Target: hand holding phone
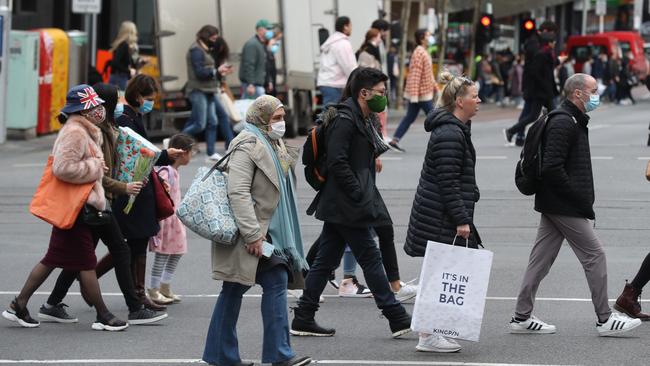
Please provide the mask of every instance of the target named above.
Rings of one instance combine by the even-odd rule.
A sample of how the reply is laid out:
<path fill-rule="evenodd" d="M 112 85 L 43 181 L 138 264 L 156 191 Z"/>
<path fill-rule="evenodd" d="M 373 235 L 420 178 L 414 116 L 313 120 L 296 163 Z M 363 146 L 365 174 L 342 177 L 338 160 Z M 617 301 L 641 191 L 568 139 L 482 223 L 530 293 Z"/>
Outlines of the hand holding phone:
<path fill-rule="evenodd" d="M 271 257 L 275 248 L 274 247 L 274 246 L 266 241 L 263 241 L 262 246 L 262 256 L 268 259 L 269 258 Z"/>

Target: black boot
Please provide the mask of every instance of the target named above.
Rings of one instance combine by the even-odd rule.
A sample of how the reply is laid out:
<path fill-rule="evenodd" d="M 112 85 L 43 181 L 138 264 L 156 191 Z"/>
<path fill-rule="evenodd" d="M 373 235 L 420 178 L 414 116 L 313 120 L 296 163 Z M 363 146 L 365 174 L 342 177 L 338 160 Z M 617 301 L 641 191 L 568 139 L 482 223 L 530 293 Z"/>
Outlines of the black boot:
<path fill-rule="evenodd" d="M 317 324 L 314 319 L 314 313 L 303 310 L 299 308 L 294 308 L 294 313 L 295 315 L 291 325 L 290 334 L 297 336 L 305 336 L 328 337 L 335 335 L 335 329 L 325 328 L 322 327 Z"/>
<path fill-rule="evenodd" d="M 411 332 L 411 317 L 402 306 L 401 311 L 389 315 L 384 311 L 384 316 L 389 320 L 389 324 L 392 334 L 392 338 L 398 338 L 403 335 Z"/>

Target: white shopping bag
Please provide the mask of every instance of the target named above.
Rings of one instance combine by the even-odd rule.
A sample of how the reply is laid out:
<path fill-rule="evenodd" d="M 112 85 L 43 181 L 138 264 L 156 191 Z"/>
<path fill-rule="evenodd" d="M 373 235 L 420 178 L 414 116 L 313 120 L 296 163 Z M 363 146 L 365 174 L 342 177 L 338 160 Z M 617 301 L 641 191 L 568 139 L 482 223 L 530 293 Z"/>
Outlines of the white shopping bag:
<path fill-rule="evenodd" d="M 420 277 L 420 287 L 416 298 L 411 327 L 413 331 L 430 334 L 436 334 L 447 337 L 472 341 L 478 341 L 480 333 L 493 256 L 492 252 L 482 249 L 480 250 L 429 241 L 427 246 Z"/>

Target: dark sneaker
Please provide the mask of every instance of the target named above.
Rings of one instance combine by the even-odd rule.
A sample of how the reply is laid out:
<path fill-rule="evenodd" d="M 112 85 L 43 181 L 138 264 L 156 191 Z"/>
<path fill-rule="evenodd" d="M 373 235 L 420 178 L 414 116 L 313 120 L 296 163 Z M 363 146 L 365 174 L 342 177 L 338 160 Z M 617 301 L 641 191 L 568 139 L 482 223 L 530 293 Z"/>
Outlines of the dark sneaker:
<path fill-rule="evenodd" d="M 390 144 L 389 145 L 395 150 L 402 153 L 406 152 L 406 150 L 400 147 L 397 142 L 392 141 L 388 143 Z"/>
<path fill-rule="evenodd" d="M 157 322 L 168 317 L 168 314 L 164 312 L 156 312 L 152 310 L 143 307 L 139 310 L 129 313 L 128 318 L 128 323 L 134 325 L 150 324 L 151 323 Z"/>
<path fill-rule="evenodd" d="M 328 328 L 324 328 L 318 325 L 313 319 L 309 320 L 301 319 L 296 316 L 293 320 L 291 325 L 290 334 L 297 336 L 332 337 L 335 333 L 335 329 Z"/>
<path fill-rule="evenodd" d="M 406 334 L 411 332 L 411 317 L 408 313 L 404 312 L 403 314 L 399 316 L 394 319 L 389 319 L 389 324 L 392 334 L 392 338 L 398 338 Z"/>
<path fill-rule="evenodd" d="M 506 128 L 507 129 L 503 129 L 503 135 L 507 145 L 511 144 L 512 142 L 513 134 Z"/>
<path fill-rule="evenodd" d="M 301 366 L 310 364 L 312 361 L 310 357 L 301 357 L 295 356 L 289 360 L 283 362 L 273 363 L 271 364 L 274 366 Z"/>
<path fill-rule="evenodd" d="M 65 308 L 67 305 L 63 303 L 60 303 L 56 305 L 49 308 L 49 309 L 43 304 L 40 309 L 37 317 L 44 321 L 48 321 L 62 323 L 74 323 L 78 322 L 78 319 L 68 314 Z"/>
<path fill-rule="evenodd" d="M 27 308 L 23 308 L 19 307 L 15 299 L 11 303 L 8 309 L 3 312 L 2 315 L 5 319 L 15 322 L 19 324 L 23 327 L 30 328 L 39 327 L 40 323 L 32 318 L 28 312 Z"/>
<path fill-rule="evenodd" d="M 103 316 L 98 315 L 96 321 L 92 325 L 92 329 L 95 330 L 117 331 L 121 331 L 128 328 L 129 324 L 126 322 L 119 319 L 112 314 L 108 313 Z"/>

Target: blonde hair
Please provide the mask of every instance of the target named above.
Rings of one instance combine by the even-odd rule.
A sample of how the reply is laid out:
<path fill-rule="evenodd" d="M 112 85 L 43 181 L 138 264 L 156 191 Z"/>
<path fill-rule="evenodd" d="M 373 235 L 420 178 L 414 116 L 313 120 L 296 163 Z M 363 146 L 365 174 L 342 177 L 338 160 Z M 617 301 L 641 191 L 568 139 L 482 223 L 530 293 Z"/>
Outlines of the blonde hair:
<path fill-rule="evenodd" d="M 448 71 L 444 71 L 440 74 L 439 83 L 442 87 L 438 100 L 436 104 L 436 108 L 442 108 L 452 113 L 455 109 L 455 104 L 456 98 L 466 96 L 470 87 L 476 84 L 470 79 L 464 76 L 456 76 Z"/>
<path fill-rule="evenodd" d="M 113 51 L 123 42 L 127 42 L 130 49 L 137 49 L 137 43 L 138 39 L 137 28 L 133 22 L 129 21 L 125 21 L 121 23 L 117 36 L 114 40 L 111 45 L 111 51 Z"/>

